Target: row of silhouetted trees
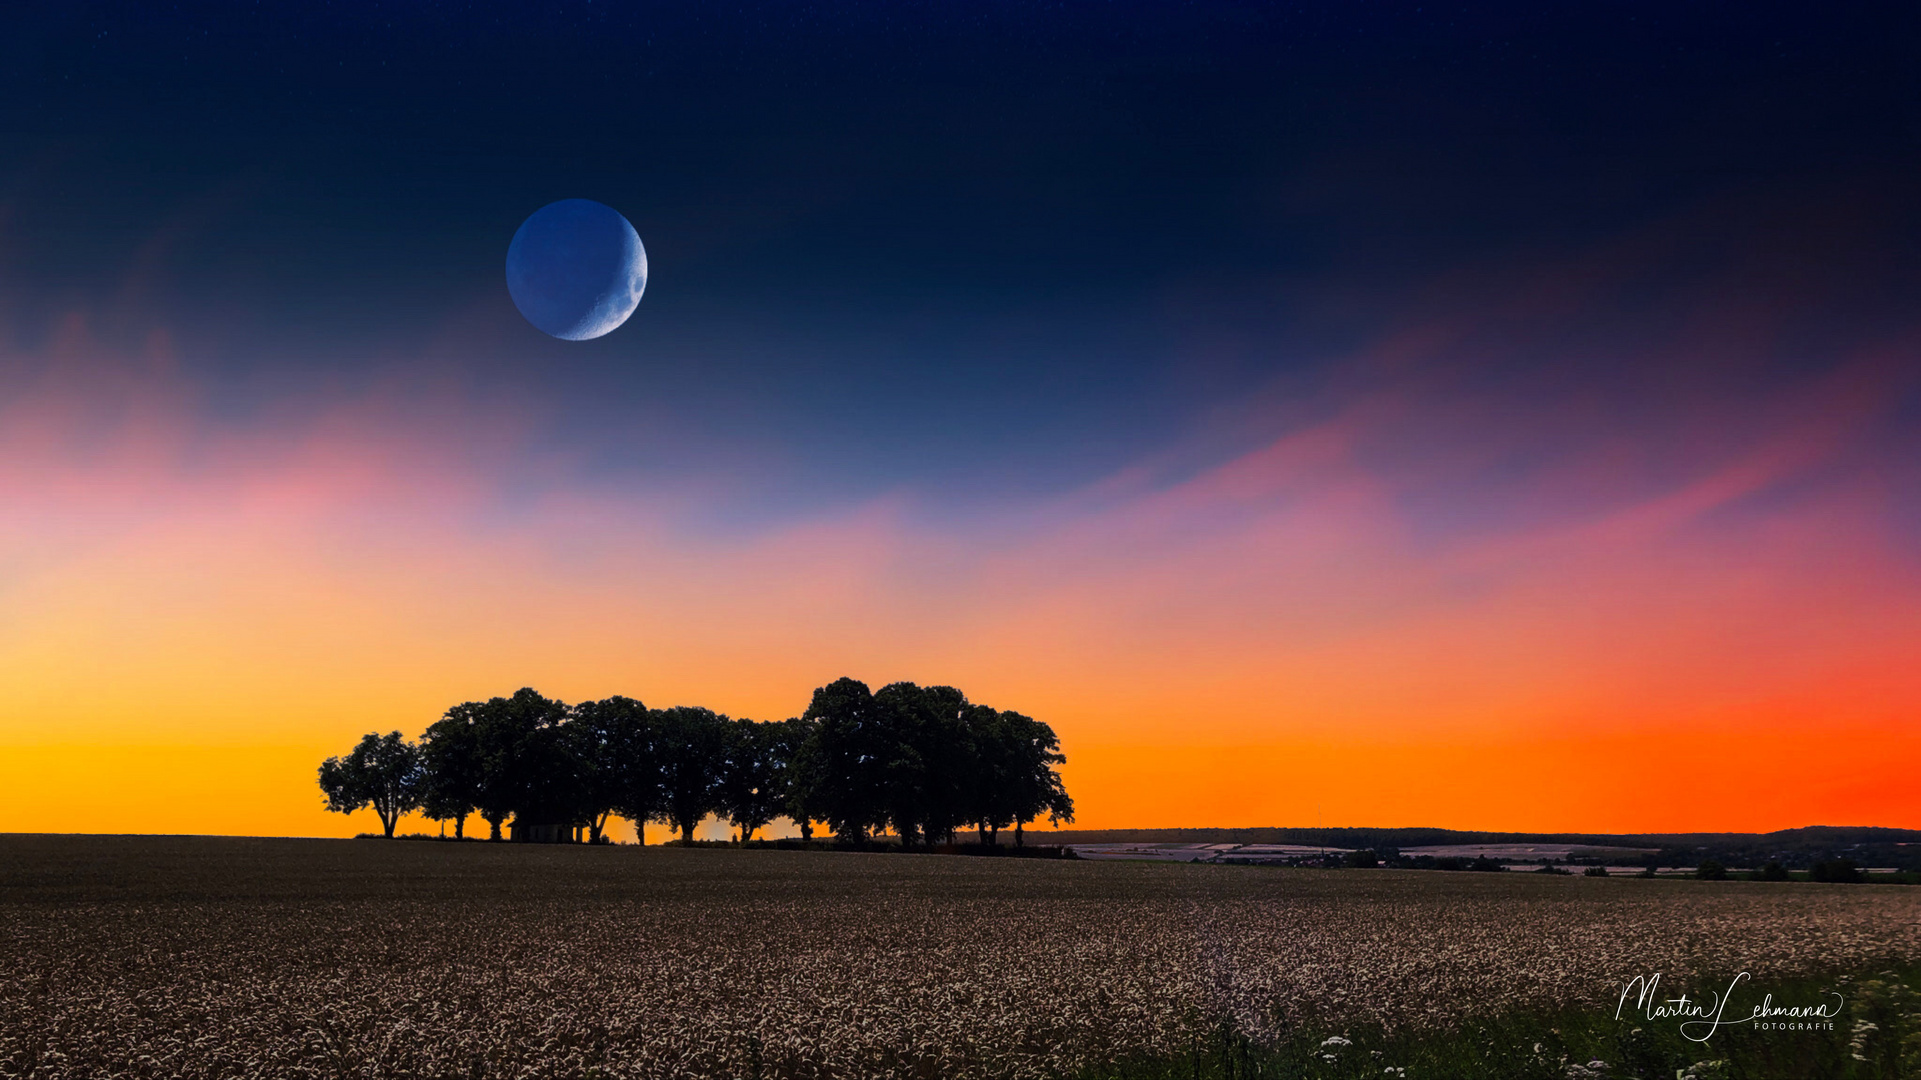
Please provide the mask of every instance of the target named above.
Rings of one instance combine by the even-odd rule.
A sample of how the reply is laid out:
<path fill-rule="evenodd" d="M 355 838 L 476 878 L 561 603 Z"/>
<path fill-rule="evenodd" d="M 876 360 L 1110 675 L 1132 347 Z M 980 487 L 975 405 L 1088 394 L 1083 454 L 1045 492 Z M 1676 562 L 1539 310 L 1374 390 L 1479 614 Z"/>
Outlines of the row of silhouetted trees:
<path fill-rule="evenodd" d="M 525 839 L 601 839 L 611 815 L 642 823 L 667 823 L 690 843 L 696 825 L 711 813 L 727 818 L 744 842 L 777 817 L 789 817 L 808 839 L 822 822 L 841 840 L 859 843 L 890 829 L 906 847 L 949 840 L 962 828 L 975 828 L 984 844 L 1033 820 L 1072 821 L 1072 803 L 1054 767 L 1065 760 L 1050 726 L 1018 713 L 972 703 L 956 688 L 895 683 L 876 691 L 845 677 L 816 691 L 804 716 L 777 722 L 739 721 L 700 707 L 653 709 L 625 696 L 570 705 L 525 688 L 511 696 L 454 706 L 411 744 L 398 732 L 366 735 L 350 754 L 323 762 L 318 777 L 330 810 L 347 813 L 372 805 L 389 837 L 401 815 L 416 808 L 432 820 L 451 821 L 459 838 L 470 815 L 488 822 L 490 839 L 500 839 L 504 822 Z"/>

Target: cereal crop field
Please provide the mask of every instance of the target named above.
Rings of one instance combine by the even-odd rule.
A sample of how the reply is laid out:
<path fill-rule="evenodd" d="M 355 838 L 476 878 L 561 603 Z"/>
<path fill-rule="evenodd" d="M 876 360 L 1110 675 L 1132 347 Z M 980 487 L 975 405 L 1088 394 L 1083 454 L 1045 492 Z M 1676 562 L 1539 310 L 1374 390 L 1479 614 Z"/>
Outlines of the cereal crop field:
<path fill-rule="evenodd" d="M 1784 975 L 1917 955 L 1921 910 L 1915 888 L 1136 863 L 982 859 L 930 855 L 357 841 L 9 836 L 0 849 L 0 1075 L 42 1077 L 394 1077 L 1047 1076 L 1124 1055 L 1173 1051 L 1197 1025 L 1228 1017 L 1256 1039 L 1307 1019 L 1423 1026 L 1515 1007 L 1612 1003 L 1624 977 L 1635 973 L 1740 970 Z"/>

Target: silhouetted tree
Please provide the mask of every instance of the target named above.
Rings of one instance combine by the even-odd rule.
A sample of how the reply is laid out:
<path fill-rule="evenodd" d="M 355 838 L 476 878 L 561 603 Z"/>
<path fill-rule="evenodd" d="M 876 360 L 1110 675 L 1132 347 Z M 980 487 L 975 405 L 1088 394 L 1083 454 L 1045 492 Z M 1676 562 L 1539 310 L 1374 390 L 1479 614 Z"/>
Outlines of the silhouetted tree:
<path fill-rule="evenodd" d="M 892 751 L 874 708 L 873 696 L 864 683 L 844 677 L 816 690 L 803 719 L 813 726 L 801 771 L 810 812 L 827 823 L 841 841 L 864 842 L 870 831 L 886 822 L 885 783 Z"/>
<path fill-rule="evenodd" d="M 786 800 L 786 777 L 788 761 L 783 752 L 780 726 L 741 719 L 733 721 L 727 736 L 717 793 L 718 808 L 739 830 L 738 840 L 743 844 L 751 839 L 754 833 L 784 811 Z"/>
<path fill-rule="evenodd" d="M 557 709 L 547 722 L 535 728 L 521 750 L 517 763 L 523 787 L 515 807 L 515 826 L 565 826 L 577 838 L 600 814 L 597 797 L 582 776 L 582 763 L 575 752 L 578 748 L 572 738 L 571 708 L 556 700 Z"/>
<path fill-rule="evenodd" d="M 1759 880 L 1768 881 L 1791 881 L 1791 876 L 1787 868 L 1777 860 L 1769 860 L 1760 870 L 1757 876 Z"/>
<path fill-rule="evenodd" d="M 479 707 L 475 702 L 454 706 L 423 733 L 420 749 L 422 770 L 421 785 L 421 809 L 430 820 L 454 820 L 456 838 L 464 838 L 464 820 L 475 811 L 482 783 L 482 764 L 474 714 Z"/>
<path fill-rule="evenodd" d="M 565 790 L 569 782 L 558 727 L 567 719 L 568 707 L 561 701 L 546 698 L 528 687 L 507 698 L 497 697 L 473 706 L 474 725 L 481 764 L 481 778 L 476 805 L 491 827 L 491 839 L 500 840 L 500 825 L 510 815 L 527 824 L 537 817 L 568 819 Z"/>
<path fill-rule="evenodd" d="M 1014 825 L 1020 806 L 1019 789 L 1015 779 L 1022 773 L 1023 745 L 1007 715 L 984 705 L 970 706 L 967 716 L 975 750 L 971 762 L 968 819 L 974 822 L 982 844 L 997 845 L 999 831 Z"/>
<path fill-rule="evenodd" d="M 636 779 L 641 785 L 642 822 L 658 802 L 658 776 L 653 762 L 652 727 L 647 708 L 637 700 L 619 697 L 576 704 L 563 730 L 562 744 L 571 764 L 575 784 L 571 799 L 575 813 L 588 830 L 589 843 L 601 841 L 610 815 L 633 810 Z"/>
<path fill-rule="evenodd" d="M 1001 718 L 1012 747 L 1015 770 L 1011 780 L 1017 846 L 1024 844 L 1023 826 L 1045 813 L 1053 824 L 1073 821 L 1073 803 L 1053 766 L 1065 763 L 1065 756 L 1060 752 L 1058 739 L 1049 725 L 1014 712 L 1002 712 Z"/>
<path fill-rule="evenodd" d="M 913 848 L 922 835 L 922 825 L 933 809 L 936 763 L 929 758 L 936 738 L 930 729 L 936 721 L 920 687 L 904 681 L 886 686 L 874 693 L 869 709 L 869 746 L 875 755 L 882 813 L 904 848 Z"/>
<path fill-rule="evenodd" d="M 590 841 L 604 835 L 606 809 L 634 823 L 637 842 L 644 844 L 644 826 L 663 806 L 660 725 L 656 715 L 636 700 L 619 696 L 576 706 L 571 724 L 584 724 L 588 728 L 573 738 L 593 745 L 592 755 L 582 769 L 595 793 L 584 800 L 602 809 L 596 827 L 590 829 Z"/>
<path fill-rule="evenodd" d="M 660 737 L 660 765 L 662 781 L 662 804 L 655 817 L 680 832 L 683 844 L 692 844 L 694 829 L 704 817 L 721 809 L 719 787 L 733 725 L 728 718 L 705 708 L 684 706 L 661 710 L 654 714 Z"/>
<path fill-rule="evenodd" d="M 814 822 L 823 818 L 816 804 L 818 795 L 817 774 L 818 755 L 814 721 L 804 718 L 791 718 L 773 726 L 777 729 L 773 737 L 777 754 L 786 764 L 782 811 L 799 828 L 803 840 L 812 840 Z"/>
<path fill-rule="evenodd" d="M 399 817 L 418 804 L 420 789 L 420 763 L 418 749 L 395 731 L 387 735 L 367 734 L 345 758 L 330 757 L 320 765 L 318 780 L 330 810 L 345 814 L 372 805 L 378 815 L 387 838 L 392 838 Z"/>
<path fill-rule="evenodd" d="M 911 683 L 896 683 L 875 694 L 876 706 L 893 709 L 897 718 L 893 735 L 901 743 L 895 772 L 890 778 L 895 825 L 904 842 L 917 835 L 929 845 L 951 838 L 958 827 L 969 820 L 972 780 L 978 769 L 978 750 L 968 716 L 972 707 L 962 692 L 948 686 L 918 687 Z"/>

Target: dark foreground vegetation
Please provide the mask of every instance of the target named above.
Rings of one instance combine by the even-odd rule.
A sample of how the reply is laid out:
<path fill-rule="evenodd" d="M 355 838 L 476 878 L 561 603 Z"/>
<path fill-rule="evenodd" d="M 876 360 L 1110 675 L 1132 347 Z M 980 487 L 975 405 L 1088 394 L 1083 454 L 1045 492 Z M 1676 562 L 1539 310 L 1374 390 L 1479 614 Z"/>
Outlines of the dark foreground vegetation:
<path fill-rule="evenodd" d="M 1677 1021 L 1638 1018 L 1630 1006 L 1619 1020 L 1607 1009 L 1519 1009 L 1465 1020 L 1442 1030 L 1389 1032 L 1378 1025 L 1309 1021 L 1275 1041 L 1261 1043 L 1224 1024 L 1193 1031 L 1189 1045 L 1178 1053 L 1127 1058 L 1090 1067 L 1077 1074 L 1081 1080 L 1394 1080 L 1405 1077 L 1471 1080 L 1890 1080 L 1921 1077 L 1921 966 L 1893 959 L 1861 968 L 1771 981 L 1763 993 L 1744 985 L 1732 995 L 1727 1019 L 1740 1019 L 1766 994 L 1775 1002 L 1827 1002 L 1837 1015 L 1783 1030 L 1729 1023 L 1698 1041 L 1683 1034 Z M 1737 978 L 1738 973 L 1690 980 L 1688 989 L 1711 999 Z"/>
<path fill-rule="evenodd" d="M 350 754 L 323 762 L 318 779 L 331 809 L 347 814 L 372 805 L 390 838 L 401 815 L 418 808 L 431 820 L 452 821 L 456 838 L 464 836 L 467 817 L 477 814 L 489 825 L 490 839 L 499 840 L 506 822 L 515 840 L 602 842 L 611 815 L 641 824 L 652 820 L 670 825 L 691 845 L 695 826 L 712 813 L 730 820 L 743 844 L 778 816 L 790 818 L 810 840 L 816 822 L 824 822 L 843 845 L 864 846 L 884 828 L 905 848 L 951 842 L 962 827 L 975 828 L 980 844 L 996 846 L 1000 830 L 1013 827 L 1018 846 L 1026 824 L 1045 814 L 1055 823 L 1073 820 L 1073 805 L 1054 767 L 1066 760 L 1049 725 L 1023 715 L 970 702 L 958 689 L 895 683 L 874 692 L 858 681 L 845 677 L 816 691 L 804 715 L 775 723 L 732 718 L 701 707 L 650 708 L 625 696 L 569 705 L 526 688 L 509 697 L 457 704 L 412 744 L 398 732 L 366 735 Z"/>

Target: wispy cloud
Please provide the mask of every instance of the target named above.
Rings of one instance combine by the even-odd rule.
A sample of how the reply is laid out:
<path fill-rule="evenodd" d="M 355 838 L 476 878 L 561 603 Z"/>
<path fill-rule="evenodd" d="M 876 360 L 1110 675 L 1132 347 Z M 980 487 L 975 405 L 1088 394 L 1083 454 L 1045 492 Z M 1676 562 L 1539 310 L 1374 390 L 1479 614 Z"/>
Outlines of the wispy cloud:
<path fill-rule="evenodd" d="M 1306 408 L 1293 402 L 1263 435 L 1258 408 L 1239 412 L 1241 450 L 1201 464 L 1177 448 L 1144 448 L 1141 461 L 1067 495 L 963 512 L 910 488 L 721 535 L 699 525 L 698 493 L 652 494 L 583 475 L 526 403 L 486 399 L 457 384 L 402 379 L 223 419 L 155 337 L 142 355 L 107 357 L 77 322 L 44 354 L 7 360 L 0 429 L 0 668 L 10 698 L 0 740 L 70 748 L 66 788 L 0 806 L 13 828 L 92 821 L 106 784 L 121 792 L 225 780 L 99 776 L 84 767 L 85 746 L 263 744 L 319 751 L 372 728 L 417 730 L 450 702 L 531 684 L 570 698 L 621 692 L 772 718 L 798 712 L 812 687 L 836 676 L 949 682 L 1056 723 L 1089 825 L 1305 821 L 1315 803 L 1351 822 L 1602 828 L 1762 827 L 1855 817 L 1921 822 L 1921 802 L 1840 778 L 1864 739 L 1887 768 L 1919 764 L 1909 730 L 1921 688 L 1921 568 L 1893 531 L 1885 459 L 1921 361 L 1905 342 L 1772 368 L 1738 318 L 1707 320 L 1631 353 L 1541 361 L 1594 286 L 1565 279 L 1414 322 L 1347 360 Z M 285 802 L 226 819 L 232 828 L 327 831 L 302 774 L 287 776 Z M 1757 809 L 1698 777 L 1731 768 L 1781 795 Z"/>

